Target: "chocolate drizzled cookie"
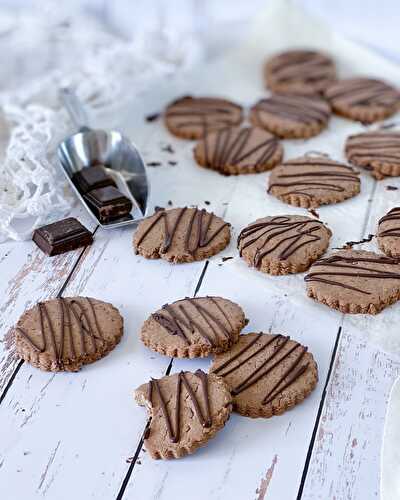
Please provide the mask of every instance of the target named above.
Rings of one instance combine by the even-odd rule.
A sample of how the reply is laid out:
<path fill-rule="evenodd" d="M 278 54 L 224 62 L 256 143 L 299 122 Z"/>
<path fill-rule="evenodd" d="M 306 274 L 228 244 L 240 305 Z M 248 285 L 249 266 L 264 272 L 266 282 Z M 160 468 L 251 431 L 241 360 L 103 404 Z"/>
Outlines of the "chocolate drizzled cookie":
<path fill-rule="evenodd" d="M 398 90 L 381 80 L 368 78 L 351 78 L 342 80 L 332 84 L 325 90 L 324 94 L 330 103 L 334 112 L 342 116 L 365 123 L 370 123 L 384 119 L 392 115 L 399 109 L 400 103 L 400 94 Z"/>
<path fill-rule="evenodd" d="M 205 297 L 185 298 L 166 305 L 151 315 L 142 326 L 140 336 L 144 344 L 151 349 L 161 354 L 174 357 L 185 358 L 203 357 L 215 353 L 224 352 L 236 342 L 241 331 L 247 323 L 244 313 L 240 306 L 225 298 L 209 296 Z"/>
<path fill-rule="evenodd" d="M 400 258 L 400 207 L 395 207 L 389 211 L 386 215 L 379 220 L 377 232 L 377 240 L 379 247 L 387 256 L 395 258 Z"/>
<path fill-rule="evenodd" d="M 133 245 L 136 253 L 151 259 L 161 258 L 176 263 L 191 262 L 201 260 L 216 254 L 227 246 L 230 240 L 230 225 L 217 216 L 202 209 L 184 207 L 165 210 L 160 210 L 140 223 L 134 236 Z"/>
<path fill-rule="evenodd" d="M 261 218 L 247 226 L 239 235 L 237 243 L 240 255 L 249 265 L 258 269 L 263 272 L 275 275 L 281 275 L 305 271 L 309 266 L 323 254 L 327 247 L 332 233 L 322 222 L 305 216 L 286 215 Z"/>
<path fill-rule="evenodd" d="M 341 250 L 328 257 L 320 259 L 313 264 L 305 278 L 308 296 L 332 308 L 337 309 L 344 313 L 376 314 L 386 307 L 400 299 L 400 260 L 387 257 L 371 252 L 358 250 Z"/>
<path fill-rule="evenodd" d="M 318 95 L 308 95 L 310 96 L 291 94 L 275 94 L 268 98 L 259 100 L 251 109 L 249 118 L 253 125 L 263 128 L 280 137 L 285 138 L 308 138 L 317 135 L 327 126 L 331 113 L 330 107 L 328 103 Z"/>
<path fill-rule="evenodd" d="M 228 387 L 222 379 L 213 374 L 207 375 L 198 369 L 195 373 L 183 372 L 158 379 L 153 379 L 148 383 L 141 386 L 135 391 L 135 398 L 138 404 L 147 407 L 151 418 L 149 428 L 143 444 L 153 459 L 160 459 L 178 458 L 194 452 L 198 448 L 207 443 L 224 426 L 230 415 L 232 408 L 232 399 Z"/>
<path fill-rule="evenodd" d="M 278 139 L 270 133 L 257 127 L 229 127 L 207 134 L 198 143 L 194 149 L 194 155 L 196 160 L 199 165 L 215 170 L 225 175 L 231 175 L 255 173 L 269 170 L 282 160 L 283 154 L 283 148 Z"/>
<path fill-rule="evenodd" d="M 70 297 L 53 299 L 40 303 L 28 310 L 22 315 L 14 329 L 16 350 L 20 357 L 34 366 L 46 371 L 78 371 L 82 365 L 93 362 L 103 357 L 114 348 L 121 338 L 123 331 L 123 320 L 117 309 L 110 304 L 96 299 L 84 297 Z"/>
<path fill-rule="evenodd" d="M 264 72 L 266 86 L 275 92 L 316 93 L 323 91 L 336 77 L 335 65 L 332 59 L 325 54 L 312 50 L 290 50 L 278 54 L 269 59 L 265 65 Z"/>
<path fill-rule="evenodd" d="M 400 132 L 392 131 L 388 131 L 383 129 L 371 132 L 367 132 L 350 136 L 346 139 L 345 152 L 346 156 L 349 162 L 353 164 L 369 170 L 374 177 L 380 180 L 388 176 L 400 176 Z"/>
<path fill-rule="evenodd" d="M 268 192 L 288 204 L 305 208 L 315 208 L 321 205 L 339 202 L 354 196 L 360 192 L 360 184 L 359 173 L 351 167 L 335 161 L 325 156 L 311 156 L 306 155 L 286 162 L 278 166 L 273 170 L 269 179 Z"/>
<path fill-rule="evenodd" d="M 176 136 L 186 139 L 199 139 L 207 132 L 230 126 L 234 126 L 240 124 L 243 119 L 242 107 L 232 102 L 225 99 L 208 97 L 198 97 L 186 96 L 172 102 L 167 107 L 164 114 L 164 118 L 166 126 L 170 132 Z"/>
<path fill-rule="evenodd" d="M 274 415 L 278 415 L 302 401 L 314 388 L 318 380 L 317 366 L 313 357 L 304 346 L 286 336 L 261 333 L 251 333 L 240 336 L 238 341 L 229 352 L 217 355 L 211 367 L 210 372 L 222 377 L 231 389 L 234 410 L 242 415 L 255 418 L 260 417 L 268 418 Z"/>

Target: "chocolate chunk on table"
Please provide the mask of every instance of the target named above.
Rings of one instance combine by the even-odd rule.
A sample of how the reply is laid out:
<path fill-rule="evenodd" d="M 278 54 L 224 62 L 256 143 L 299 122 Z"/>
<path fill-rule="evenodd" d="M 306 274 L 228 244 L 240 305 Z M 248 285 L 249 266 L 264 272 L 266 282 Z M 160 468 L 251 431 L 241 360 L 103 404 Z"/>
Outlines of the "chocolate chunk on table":
<path fill-rule="evenodd" d="M 83 196 L 89 204 L 92 210 L 100 221 L 101 222 L 108 222 L 121 217 L 128 215 L 132 208 L 132 203 L 130 199 L 125 196 L 116 188 L 112 186 L 105 187 L 93 190 Z"/>
<path fill-rule="evenodd" d="M 114 180 L 107 174 L 105 168 L 101 165 L 95 165 L 97 166 L 88 167 L 84 168 L 73 175 L 72 179 L 75 185 L 80 192 L 84 194 L 92 190 L 108 186 L 112 186 L 116 187 Z"/>
<path fill-rule="evenodd" d="M 92 243 L 93 239 L 92 233 L 87 229 L 76 219 L 71 217 L 46 225 L 35 230 L 33 234 L 32 239 L 43 252 L 50 256 L 56 255 L 67 252 Z"/>

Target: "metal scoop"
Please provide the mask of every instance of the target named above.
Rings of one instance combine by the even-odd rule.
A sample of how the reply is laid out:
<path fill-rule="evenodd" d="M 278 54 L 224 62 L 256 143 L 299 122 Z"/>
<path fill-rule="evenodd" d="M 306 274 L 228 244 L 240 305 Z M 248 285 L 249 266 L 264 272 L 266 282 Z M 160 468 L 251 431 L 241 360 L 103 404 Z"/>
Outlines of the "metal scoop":
<path fill-rule="evenodd" d="M 106 229 L 118 227 L 134 223 L 142 219 L 146 215 L 149 193 L 149 185 L 144 162 L 138 150 L 130 141 L 119 132 L 114 130 L 109 131 L 97 129 L 91 129 L 87 126 L 88 120 L 85 112 L 77 97 L 69 88 L 60 90 L 60 95 L 71 118 L 78 131 L 79 132 L 69 137 L 60 144 L 57 150 L 57 154 L 63 171 L 75 193 L 91 215 L 101 227 Z M 72 181 L 73 174 L 83 169 L 98 164 L 104 165 L 108 174 L 112 177 L 120 191 L 132 201 L 133 207 L 129 215 L 105 223 L 98 220 Z"/>

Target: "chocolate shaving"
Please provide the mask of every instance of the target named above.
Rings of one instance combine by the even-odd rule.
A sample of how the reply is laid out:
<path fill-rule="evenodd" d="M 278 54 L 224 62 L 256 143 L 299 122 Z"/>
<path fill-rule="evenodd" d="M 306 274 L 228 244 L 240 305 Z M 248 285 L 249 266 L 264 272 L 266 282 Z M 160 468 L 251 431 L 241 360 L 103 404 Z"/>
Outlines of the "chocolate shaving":
<path fill-rule="evenodd" d="M 158 120 L 158 119 L 161 115 L 161 113 L 159 112 L 155 112 L 157 113 L 150 114 L 146 116 L 145 117 L 146 122 L 152 122 Z"/>
<path fill-rule="evenodd" d="M 167 152 L 174 155 L 175 151 L 171 145 L 169 144 L 166 145 L 161 148 L 161 150 Z"/>
<path fill-rule="evenodd" d="M 177 164 L 177 162 L 175 161 L 168 161 L 168 164 L 172 166 L 178 165 Z"/>
<path fill-rule="evenodd" d="M 390 185 L 388 185 L 387 187 L 386 185 L 386 190 L 390 191 L 394 191 L 399 189 L 398 187 Z"/>
<path fill-rule="evenodd" d="M 225 262 L 234 258 L 235 257 L 230 256 L 228 257 L 224 257 L 223 256 L 222 261 Z"/>
<path fill-rule="evenodd" d="M 148 162 L 146 165 L 149 167 L 154 167 L 161 166 L 161 162 Z"/>
<path fill-rule="evenodd" d="M 212 203 L 210 201 L 206 200 L 205 202 L 204 200 L 205 205 L 209 205 Z"/>
<path fill-rule="evenodd" d="M 308 212 L 312 215 L 318 219 L 319 219 L 319 213 L 314 209 L 308 209 Z"/>
<path fill-rule="evenodd" d="M 155 206 L 154 209 L 155 212 L 157 212 L 165 210 L 165 208 L 160 206 Z"/>
<path fill-rule="evenodd" d="M 344 249 L 350 249 L 354 246 L 359 244 L 363 244 L 364 243 L 369 242 L 373 239 L 375 235 L 373 234 L 369 234 L 368 237 L 363 239 L 359 241 L 351 241 L 347 242 L 340 248 L 334 248 L 339 250 Z"/>

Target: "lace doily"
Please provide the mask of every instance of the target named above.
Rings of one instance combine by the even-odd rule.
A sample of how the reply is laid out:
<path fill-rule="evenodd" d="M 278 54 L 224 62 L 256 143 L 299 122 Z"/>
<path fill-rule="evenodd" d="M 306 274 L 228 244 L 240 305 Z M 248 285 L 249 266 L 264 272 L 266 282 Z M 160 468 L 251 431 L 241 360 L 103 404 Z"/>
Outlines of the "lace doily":
<path fill-rule="evenodd" d="M 17 240 L 29 238 L 34 228 L 66 215 L 72 206 L 74 199 L 59 170 L 55 156 L 56 147 L 65 136 L 73 131 L 65 111 L 59 107 L 58 91 L 63 85 L 72 87 L 94 117 L 99 112 L 111 111 L 115 103 L 121 104 L 126 97 L 143 92 L 151 80 L 190 67 L 201 53 L 195 33 L 178 33 L 167 26 L 158 27 L 156 31 L 138 32 L 130 42 L 110 33 L 105 26 L 88 13 L 73 15 L 58 3 L 41 1 L 37 8 L 12 16 L 0 10 L 0 51 L 5 54 L 2 80 L 6 85 L 0 92 L 0 103 L 3 113 L 0 125 L 0 144 L 4 150 L 0 170 L 0 242 L 10 238 Z"/>

